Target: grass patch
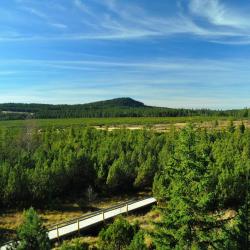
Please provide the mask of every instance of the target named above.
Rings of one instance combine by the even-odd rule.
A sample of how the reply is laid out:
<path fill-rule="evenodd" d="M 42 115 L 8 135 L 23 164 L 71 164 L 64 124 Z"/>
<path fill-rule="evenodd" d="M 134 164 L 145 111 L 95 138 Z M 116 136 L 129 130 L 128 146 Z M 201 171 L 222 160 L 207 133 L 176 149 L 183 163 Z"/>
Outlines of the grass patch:
<path fill-rule="evenodd" d="M 215 117 L 203 116 L 205 117 L 197 116 L 191 117 L 136 117 L 102 118 L 79 118 L 57 119 L 40 119 L 24 120 L 20 120 L 0 121 L 0 128 L 16 128 L 25 127 L 30 124 L 31 124 L 40 128 L 47 127 L 57 127 L 59 128 L 71 126 L 98 126 L 102 127 L 109 126 L 117 126 L 138 125 L 148 126 L 152 125 L 163 124 L 169 124 L 186 123 L 191 122 L 198 123 L 218 120 L 221 121 L 225 121 L 233 119 L 232 117 Z"/>
<path fill-rule="evenodd" d="M 146 235 L 145 239 L 146 243 L 148 246 L 152 245 L 152 240 L 150 236 L 150 233 L 154 231 L 154 226 L 152 222 L 156 222 L 160 220 L 160 214 L 158 210 L 156 209 L 147 209 L 147 211 L 145 210 L 140 210 L 139 212 L 135 212 L 131 213 L 125 217 L 130 223 L 133 223 L 138 222 L 141 228 L 145 230 L 146 231 Z M 79 236 L 73 239 L 67 240 L 65 240 L 61 243 L 67 243 L 73 246 L 75 242 L 78 241 L 83 244 L 84 243 L 88 244 L 90 248 L 90 249 L 95 248 L 98 242 L 98 231 L 96 231 L 95 234 L 90 234 L 92 233 L 83 236 Z M 53 249 L 56 250 L 60 250 L 61 244 L 57 243 Z"/>

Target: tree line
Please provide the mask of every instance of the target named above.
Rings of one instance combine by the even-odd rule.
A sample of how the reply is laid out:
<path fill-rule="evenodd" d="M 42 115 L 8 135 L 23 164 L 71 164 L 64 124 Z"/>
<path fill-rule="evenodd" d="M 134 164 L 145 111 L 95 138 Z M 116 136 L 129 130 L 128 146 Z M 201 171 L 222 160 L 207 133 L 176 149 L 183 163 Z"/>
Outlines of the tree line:
<path fill-rule="evenodd" d="M 111 100 L 103 101 L 86 104 L 68 105 L 33 104 L 11 103 L 0 104 L 0 120 L 22 119 L 51 118 L 89 118 L 112 117 L 170 117 L 193 116 L 230 116 L 238 118 L 249 117 L 250 113 L 249 109 L 227 110 L 193 109 L 174 108 L 170 108 L 147 106 L 142 103 L 129 98 L 119 98 Z"/>

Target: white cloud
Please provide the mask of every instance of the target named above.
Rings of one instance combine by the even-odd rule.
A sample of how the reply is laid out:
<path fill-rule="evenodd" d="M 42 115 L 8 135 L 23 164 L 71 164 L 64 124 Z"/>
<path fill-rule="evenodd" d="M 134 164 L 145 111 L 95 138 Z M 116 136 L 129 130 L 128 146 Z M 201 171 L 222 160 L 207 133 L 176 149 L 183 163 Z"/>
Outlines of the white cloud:
<path fill-rule="evenodd" d="M 54 17 L 52 17 L 44 11 L 39 10 L 33 7 L 27 6 L 22 6 L 20 9 L 30 14 L 35 16 L 44 21 L 45 21 L 46 24 L 53 27 L 61 29 L 65 29 L 69 27 L 65 24 L 57 22 Z M 11 39 L 24 40 L 38 40 L 42 38 L 41 36 L 25 36 L 21 35 L 18 37 L 10 37 L 10 41 Z M 4 40 L 4 36 L 2 39 L 3 40 Z M 56 6 L 57 8 L 59 7 L 57 6 Z M 1 36 L 0 38 L 1 39 Z"/>
<path fill-rule="evenodd" d="M 52 7 L 42 3 L 36 6 L 21 6 L 22 9 L 39 18 L 44 20 L 49 25 L 59 30 L 58 34 L 48 32 L 44 33 L 36 32 L 31 35 L 16 31 L 19 35 L 14 36 L 10 35 L 0 35 L 0 41 L 20 41 L 53 40 L 130 40 L 166 38 L 170 36 L 183 34 L 188 35 L 212 42 L 243 45 L 241 44 L 249 44 L 250 30 L 250 18 L 242 10 L 226 5 L 226 1 L 214 0 L 193 0 L 187 1 L 181 0 L 177 1 L 176 13 L 167 13 L 165 16 L 163 11 L 158 15 L 153 13 L 150 9 L 132 2 L 129 4 L 124 1 L 106 0 L 95 0 L 91 1 L 75 0 L 70 3 L 72 8 L 67 11 L 67 8 Z M 63 23 L 57 18 L 61 16 L 67 17 Z"/>
<path fill-rule="evenodd" d="M 85 3 L 81 0 L 74 0 L 73 2 L 75 6 L 75 7 L 84 12 L 92 16 L 93 16 L 93 13 L 92 12 L 86 4 L 83 4 Z"/>
<path fill-rule="evenodd" d="M 16 71 L 12 71 L 6 70 L 7 71 L 3 70 L 5 71 L 1 70 L 0 71 L 0 76 L 11 76 L 17 73 Z"/>
<path fill-rule="evenodd" d="M 50 25 L 56 27 L 57 28 L 64 29 L 68 28 L 68 26 L 64 24 L 60 23 L 50 23 Z"/>
<path fill-rule="evenodd" d="M 226 26 L 239 29 L 245 29 L 250 27 L 250 18 L 246 16 L 245 17 L 243 13 L 237 13 L 236 11 L 222 3 L 222 1 L 218 0 L 191 0 L 190 3 L 189 7 L 192 13 L 196 15 L 201 16 L 208 19 L 212 24 L 220 26 Z"/>
<path fill-rule="evenodd" d="M 48 20 L 48 16 L 44 13 L 34 8 L 30 7 L 22 7 L 22 9 L 31 14 L 43 19 Z"/>
<path fill-rule="evenodd" d="M 130 69 L 146 71 L 162 71 L 164 72 L 169 71 L 173 72 L 178 71 L 183 71 L 192 73 L 204 71 L 209 72 L 211 71 L 216 72 L 223 72 L 227 73 L 233 71 L 233 69 L 244 71 L 250 71 L 250 61 L 241 59 L 228 60 L 196 59 L 177 59 L 179 58 L 171 59 L 152 59 L 147 61 L 125 60 L 115 60 L 111 58 L 105 58 L 107 59 L 89 60 L 34 60 L 26 59 L 4 60 L 0 60 L 0 67 L 4 65 L 24 65 L 31 66 L 33 65 L 39 67 L 43 66 L 50 67 L 63 67 L 71 69 L 81 70 L 86 68 L 86 70 L 93 69 L 112 69 L 116 70 L 118 69 L 123 70 Z"/>

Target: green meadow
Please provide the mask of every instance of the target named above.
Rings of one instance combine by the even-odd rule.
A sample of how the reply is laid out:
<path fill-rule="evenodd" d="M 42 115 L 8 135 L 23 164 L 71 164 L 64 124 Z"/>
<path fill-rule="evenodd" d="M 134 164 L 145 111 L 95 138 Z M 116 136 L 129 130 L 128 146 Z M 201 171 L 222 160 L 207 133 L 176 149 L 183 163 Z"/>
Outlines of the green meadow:
<path fill-rule="evenodd" d="M 191 117 L 122 117 L 116 118 L 118 117 L 112 118 L 77 118 L 55 119 L 40 119 L 22 120 L 18 120 L 0 121 L 0 128 L 17 128 L 29 126 L 40 127 L 38 128 L 49 127 L 55 127 L 62 128 L 60 127 L 79 126 L 115 126 L 138 125 L 147 126 L 159 124 L 165 124 L 188 123 L 199 123 L 211 121 L 221 120 L 225 121 L 226 120 L 231 120 L 234 118 L 230 117 L 204 116 L 205 117 L 198 116 Z"/>

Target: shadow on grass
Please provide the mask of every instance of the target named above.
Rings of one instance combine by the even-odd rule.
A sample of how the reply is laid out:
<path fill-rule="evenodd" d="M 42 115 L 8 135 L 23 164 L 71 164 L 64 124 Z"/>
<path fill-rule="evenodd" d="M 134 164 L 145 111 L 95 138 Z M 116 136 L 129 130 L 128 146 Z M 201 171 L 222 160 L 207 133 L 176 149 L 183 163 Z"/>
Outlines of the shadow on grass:
<path fill-rule="evenodd" d="M 1 245 L 9 241 L 14 239 L 16 235 L 16 231 L 12 229 L 6 229 L 0 228 L 0 245 Z"/>

